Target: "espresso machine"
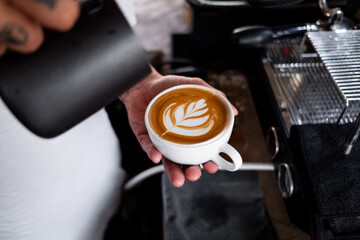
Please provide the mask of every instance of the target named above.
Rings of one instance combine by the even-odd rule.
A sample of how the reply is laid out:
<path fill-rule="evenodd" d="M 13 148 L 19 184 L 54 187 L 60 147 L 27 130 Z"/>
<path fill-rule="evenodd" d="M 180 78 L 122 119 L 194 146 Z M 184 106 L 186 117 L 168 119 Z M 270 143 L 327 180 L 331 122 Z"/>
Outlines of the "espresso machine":
<path fill-rule="evenodd" d="M 267 150 L 274 164 L 278 187 L 291 222 L 315 239 L 360 239 L 359 204 L 360 183 L 359 170 L 360 146 L 358 140 L 360 129 L 359 63 L 360 59 L 359 51 L 360 35 L 358 30 L 360 2 L 356 1 L 332 1 L 328 0 L 300 1 L 277 1 L 267 0 L 232 1 L 188 0 L 189 12 L 189 21 L 193 31 L 189 34 L 175 35 L 173 39 L 175 58 L 192 58 L 198 73 L 200 68 L 217 69 L 241 69 L 247 79 L 267 146 Z"/>

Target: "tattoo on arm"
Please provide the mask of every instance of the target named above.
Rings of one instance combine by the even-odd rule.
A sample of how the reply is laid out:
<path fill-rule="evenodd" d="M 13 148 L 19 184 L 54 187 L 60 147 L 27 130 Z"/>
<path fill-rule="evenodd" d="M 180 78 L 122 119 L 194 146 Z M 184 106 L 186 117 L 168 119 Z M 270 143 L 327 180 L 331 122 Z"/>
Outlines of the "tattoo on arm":
<path fill-rule="evenodd" d="M 57 0 L 33 0 L 35 1 L 46 5 L 51 9 L 53 9 L 55 7 L 56 1 Z"/>
<path fill-rule="evenodd" d="M 25 28 L 24 28 L 20 25 L 14 22 L 7 22 L 0 30 L 0 39 L 4 39 L 5 41 L 6 42 L 10 44 L 21 45 L 27 43 L 28 39 L 28 33 Z"/>

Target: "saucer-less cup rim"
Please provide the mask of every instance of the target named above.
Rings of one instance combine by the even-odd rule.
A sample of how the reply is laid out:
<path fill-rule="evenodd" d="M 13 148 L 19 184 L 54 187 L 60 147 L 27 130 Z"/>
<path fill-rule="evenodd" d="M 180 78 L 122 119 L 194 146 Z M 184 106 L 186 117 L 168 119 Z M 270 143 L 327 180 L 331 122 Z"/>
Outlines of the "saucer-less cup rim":
<path fill-rule="evenodd" d="M 167 89 L 160 93 L 154 98 L 152 99 L 147 108 L 145 114 L 145 124 L 150 137 L 156 147 L 157 144 L 153 140 L 153 139 L 162 144 L 177 150 L 184 148 L 182 154 L 187 154 L 188 151 L 189 153 L 188 159 L 192 157 L 191 154 L 198 149 L 202 150 L 206 153 L 210 151 L 217 151 L 218 155 L 212 156 L 213 158 L 207 160 L 212 160 L 220 166 L 220 167 L 230 171 L 235 171 L 240 167 L 242 163 L 242 159 L 240 155 L 232 146 L 227 143 L 231 134 L 234 122 L 234 115 L 232 107 L 229 101 L 221 94 L 217 91 L 208 87 L 200 85 L 184 84 L 173 87 Z M 206 90 L 214 94 L 220 98 L 226 105 L 228 107 L 229 121 L 226 126 L 218 135 L 213 138 L 206 141 L 200 143 L 190 144 L 183 144 L 171 142 L 167 140 L 163 139 L 154 132 L 150 125 L 148 116 L 152 105 L 157 99 L 167 93 L 176 89 L 180 89 L 182 88 L 197 88 Z M 232 159 L 233 163 L 231 163 L 226 160 L 218 154 L 222 152 L 228 155 Z M 216 143 L 219 141 L 224 141 L 224 143 L 220 146 Z M 193 162 L 194 165 L 204 163 L 202 162 Z M 175 160 L 173 161 L 181 164 L 185 164 Z M 214 147 L 218 147 L 218 149 L 214 149 Z M 226 138 L 224 140 L 220 138 Z M 165 154 L 162 152 L 163 155 L 167 155 Z M 162 151 L 159 149 L 160 153 Z M 171 161 L 172 159 L 168 157 Z"/>
<path fill-rule="evenodd" d="M 147 128 L 148 131 L 151 131 L 154 136 L 155 137 L 162 141 L 164 141 L 171 145 L 180 146 L 192 147 L 197 148 L 203 145 L 207 145 L 210 143 L 215 141 L 223 135 L 224 135 L 227 130 L 233 126 L 234 120 L 234 115 L 231 104 L 229 102 L 223 95 L 219 93 L 215 90 L 201 85 L 185 84 L 181 85 L 180 85 L 169 88 L 165 90 L 152 99 L 150 103 L 149 103 L 145 113 L 145 124 Z M 156 100 L 163 95 L 169 92 L 180 88 L 197 88 L 206 90 L 211 92 L 215 94 L 222 99 L 225 104 L 229 107 L 230 111 L 229 110 L 230 117 L 229 122 L 225 128 L 217 135 L 211 139 L 208 140 L 203 142 L 192 144 L 184 144 L 176 143 L 160 138 L 153 130 L 150 125 L 148 116 L 150 111 L 151 107 Z"/>

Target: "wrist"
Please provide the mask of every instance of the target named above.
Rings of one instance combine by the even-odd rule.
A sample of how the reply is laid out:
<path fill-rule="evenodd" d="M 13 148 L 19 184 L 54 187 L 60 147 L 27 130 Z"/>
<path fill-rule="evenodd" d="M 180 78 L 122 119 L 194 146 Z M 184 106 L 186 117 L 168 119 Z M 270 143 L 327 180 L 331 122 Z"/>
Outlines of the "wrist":
<path fill-rule="evenodd" d="M 129 89 L 120 95 L 119 98 L 125 105 L 126 103 L 126 101 L 129 95 L 131 95 L 132 92 L 137 91 L 144 89 L 147 89 L 151 83 L 152 82 L 162 76 L 151 66 L 151 71 L 149 75 L 148 75 Z"/>

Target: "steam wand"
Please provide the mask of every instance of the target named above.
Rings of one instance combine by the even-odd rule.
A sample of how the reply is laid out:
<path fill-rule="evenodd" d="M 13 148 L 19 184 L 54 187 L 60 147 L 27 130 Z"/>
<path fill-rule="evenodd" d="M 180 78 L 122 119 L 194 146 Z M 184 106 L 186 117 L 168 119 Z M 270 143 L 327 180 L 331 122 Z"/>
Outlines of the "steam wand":
<path fill-rule="evenodd" d="M 273 28 L 266 26 L 245 26 L 237 28 L 233 30 L 232 37 L 235 43 L 242 48 L 250 49 L 263 47 L 267 44 L 272 43 L 274 40 L 303 34 L 310 31 L 331 30 L 335 31 L 340 30 L 351 29 L 352 27 L 350 21 L 344 17 L 343 11 L 339 8 L 335 8 L 331 9 L 328 7 L 327 0 L 319 0 L 318 4 L 322 12 L 327 19 L 325 20 L 318 20 L 315 24 L 308 23 L 303 25 L 285 26 Z M 268 7 L 282 6 L 281 4 L 288 4 L 302 1 L 278 0 L 247 0 L 251 5 L 259 7 Z"/>
<path fill-rule="evenodd" d="M 349 155 L 353 147 L 353 146 L 357 141 L 360 134 L 360 113 L 359 113 L 348 138 L 345 144 L 345 149 L 344 153 L 345 155 Z"/>

